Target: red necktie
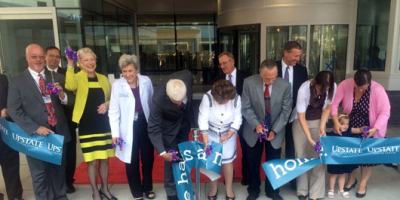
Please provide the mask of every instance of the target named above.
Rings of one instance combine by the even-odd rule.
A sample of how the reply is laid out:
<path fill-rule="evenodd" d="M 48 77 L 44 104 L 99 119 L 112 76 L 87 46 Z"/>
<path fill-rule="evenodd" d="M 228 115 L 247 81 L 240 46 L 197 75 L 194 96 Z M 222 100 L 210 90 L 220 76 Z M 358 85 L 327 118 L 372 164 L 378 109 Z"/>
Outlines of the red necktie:
<path fill-rule="evenodd" d="M 270 95 L 269 88 L 270 84 L 265 84 L 264 97 L 269 97 Z"/>
<path fill-rule="evenodd" d="M 57 119 L 56 117 L 54 108 L 52 102 L 48 102 L 48 103 L 45 102 L 46 107 L 48 114 L 48 123 L 49 125 L 55 127 L 57 123 Z M 46 97 L 48 94 L 50 99 L 50 96 L 47 91 L 45 85 L 45 81 L 42 75 L 40 73 L 39 76 L 39 85 L 42 97 Z"/>

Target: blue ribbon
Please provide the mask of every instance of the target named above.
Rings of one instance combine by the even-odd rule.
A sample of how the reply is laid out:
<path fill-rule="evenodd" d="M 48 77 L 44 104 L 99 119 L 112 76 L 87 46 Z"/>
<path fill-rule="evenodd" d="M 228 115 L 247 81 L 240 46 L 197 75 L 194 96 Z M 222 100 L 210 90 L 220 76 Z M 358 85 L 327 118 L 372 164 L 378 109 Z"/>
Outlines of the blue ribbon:
<path fill-rule="evenodd" d="M 182 159 L 180 162 L 176 162 L 172 163 L 172 168 L 176 186 L 178 198 L 182 200 L 190 200 L 194 199 L 194 194 L 192 188 L 192 183 L 190 175 L 191 170 L 195 168 L 199 169 L 202 174 L 206 175 L 209 179 L 213 180 L 217 180 L 220 176 L 220 172 L 222 163 L 222 144 L 212 142 L 209 154 L 208 156 L 204 150 L 204 144 L 198 142 L 192 141 L 190 142 L 184 142 L 179 144 L 178 146 Z"/>
<path fill-rule="evenodd" d="M 322 147 L 319 158 L 305 159 L 306 158 L 290 159 L 278 159 L 265 162 L 262 166 L 271 184 L 274 189 L 278 188 L 309 170 L 322 164 L 330 164 L 334 165 L 339 164 L 375 164 L 396 163 L 400 163 L 400 137 L 396 138 L 363 138 L 345 137 L 330 136 L 326 137 L 321 137 L 321 143 Z"/>
<path fill-rule="evenodd" d="M 54 134 L 50 134 L 47 136 L 42 136 L 35 134 L 30 135 L 23 131 L 17 124 L 8 121 L 3 118 L 0 118 L 0 131 L 2 140 L 11 148 L 17 151 L 25 154 L 31 157 L 47 162 L 58 165 L 61 165 L 63 148 L 63 144 L 64 138 L 62 135 Z"/>

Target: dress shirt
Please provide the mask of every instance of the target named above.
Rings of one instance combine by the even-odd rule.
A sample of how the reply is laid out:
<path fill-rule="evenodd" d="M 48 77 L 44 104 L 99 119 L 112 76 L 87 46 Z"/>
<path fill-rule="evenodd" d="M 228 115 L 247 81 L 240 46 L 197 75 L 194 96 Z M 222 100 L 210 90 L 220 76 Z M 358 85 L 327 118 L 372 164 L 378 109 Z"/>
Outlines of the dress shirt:
<path fill-rule="evenodd" d="M 58 67 L 57 67 L 54 69 L 53 69 L 48 66 L 46 66 L 46 67 L 48 71 L 57 73 L 58 71 Z"/>
<path fill-rule="evenodd" d="M 285 71 L 288 66 L 290 68 L 288 70 L 289 74 L 289 82 L 291 86 L 291 92 L 293 95 L 293 66 L 289 66 L 282 60 L 282 79 L 284 79 Z"/>
<path fill-rule="evenodd" d="M 272 85 L 274 84 L 270 84 L 269 87 L 269 96 L 273 95 L 272 94 Z M 266 83 L 263 82 L 263 93 L 265 91 Z M 263 95 L 264 97 L 264 94 Z"/>
<path fill-rule="evenodd" d="M 237 71 L 235 67 L 233 71 L 231 72 L 233 73 L 227 74 L 226 75 L 226 80 L 230 81 L 229 80 L 229 75 L 232 75 L 231 80 L 233 85 L 236 86 L 237 75 Z"/>
<path fill-rule="evenodd" d="M 43 78 L 46 79 L 45 72 L 44 74 L 45 70 L 43 70 L 39 73 L 35 71 L 28 67 L 28 70 L 30 73 L 35 82 L 36 85 L 40 92 L 39 81 L 39 74 L 42 75 Z M 67 105 L 68 100 L 67 95 L 64 95 L 64 99 L 58 98 L 60 99 L 62 104 Z"/>

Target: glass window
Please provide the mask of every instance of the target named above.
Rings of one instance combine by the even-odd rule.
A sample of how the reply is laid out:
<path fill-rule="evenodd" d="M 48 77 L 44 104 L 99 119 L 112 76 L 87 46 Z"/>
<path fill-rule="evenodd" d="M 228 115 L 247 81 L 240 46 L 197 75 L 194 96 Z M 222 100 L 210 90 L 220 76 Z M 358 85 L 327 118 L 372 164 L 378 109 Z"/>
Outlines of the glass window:
<path fill-rule="evenodd" d="M 22 72 L 27 67 L 25 56 L 25 49 L 28 44 L 33 43 L 37 43 L 44 47 L 51 46 L 55 45 L 54 37 L 53 24 L 51 19 L 12 19 L 10 20 L 0 20 L 0 65 L 2 69 L 8 75 L 14 76 Z"/>
<path fill-rule="evenodd" d="M 0 7 L 49 7 L 53 6 L 53 0 L 0 0 Z"/>
<path fill-rule="evenodd" d="M 82 1 L 83 9 L 82 7 L 83 19 L 83 27 L 85 39 L 84 46 L 87 46 L 93 49 L 97 56 L 97 70 L 105 74 L 114 74 L 117 78 L 120 74 L 118 63 L 119 57 L 124 53 L 131 54 L 135 53 L 134 39 L 133 27 L 134 29 L 133 14 L 121 8 L 107 2 L 103 2 L 98 5 L 90 7 L 91 1 L 85 0 Z"/>
<path fill-rule="evenodd" d="M 167 15 L 157 16 L 153 15 L 151 16 L 138 16 L 139 51 L 140 53 L 141 70 L 145 72 L 167 71 L 171 71 L 176 70 L 176 63 L 175 54 L 176 56 L 175 43 L 174 18 L 172 15 Z"/>
<path fill-rule="evenodd" d="M 319 71 L 324 70 L 329 70 L 334 72 L 335 78 L 337 82 L 345 78 L 346 68 L 347 43 L 348 39 L 348 25 L 311 25 L 311 34 L 310 49 L 309 64 L 308 68 L 309 72 L 309 76 L 314 77 Z"/>
<path fill-rule="evenodd" d="M 68 8 L 76 8 L 80 7 L 80 0 L 55 0 L 55 6 L 59 8 L 59 7 Z"/>
<path fill-rule="evenodd" d="M 212 78 L 212 69 L 214 65 L 213 61 L 215 53 L 215 21 L 213 15 L 139 15 L 138 20 L 139 48 L 141 68 L 146 74 L 151 74 L 155 85 L 163 78 L 157 75 L 169 73 L 179 70 L 186 69 L 191 70 L 194 76 L 194 84 L 206 84 L 210 82 Z"/>
<path fill-rule="evenodd" d="M 267 27 L 267 58 L 274 60 L 280 60 L 282 57 L 283 49 L 286 42 L 294 40 L 300 43 L 303 49 L 303 54 L 300 62 L 305 66 L 306 62 L 307 54 L 306 56 L 307 48 L 307 25 L 300 25 L 298 26 L 275 26 Z"/>
<path fill-rule="evenodd" d="M 190 69 L 194 75 L 194 84 L 206 83 L 211 81 L 211 76 L 213 63 L 215 52 L 214 45 L 215 47 L 215 26 L 212 15 L 178 15 L 176 16 L 177 52 L 178 57 L 177 62 L 177 67 L 180 69 Z"/>
<path fill-rule="evenodd" d="M 387 50 L 388 27 L 390 10 L 390 0 L 359 0 L 358 3 L 357 17 L 356 38 L 354 58 L 354 69 L 357 69 L 361 67 L 367 68 L 371 70 L 378 71 L 385 71 L 385 65 Z"/>
<path fill-rule="evenodd" d="M 57 9 L 58 24 L 59 30 L 60 46 L 61 52 L 65 52 L 63 51 L 68 47 L 70 47 L 76 50 L 82 47 L 82 36 L 80 22 L 81 24 L 81 19 L 80 10 L 78 9 Z M 62 59 L 62 65 L 66 67 L 66 60 Z"/>

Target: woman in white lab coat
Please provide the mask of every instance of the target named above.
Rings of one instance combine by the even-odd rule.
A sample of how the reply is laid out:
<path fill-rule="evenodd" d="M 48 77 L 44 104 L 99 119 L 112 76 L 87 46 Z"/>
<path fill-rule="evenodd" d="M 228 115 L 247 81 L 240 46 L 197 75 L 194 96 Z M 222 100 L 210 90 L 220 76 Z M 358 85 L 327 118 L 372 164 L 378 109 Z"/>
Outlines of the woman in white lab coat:
<path fill-rule="evenodd" d="M 236 199 L 232 189 L 233 173 L 233 162 L 236 157 L 236 144 L 237 132 L 239 129 L 242 122 L 241 107 L 241 103 L 240 96 L 236 94 L 236 90 L 232 83 L 226 80 L 219 80 L 213 84 L 212 89 L 204 95 L 199 108 L 199 115 L 198 120 L 199 128 L 202 132 L 204 144 L 209 144 L 213 142 L 221 143 L 223 147 L 222 150 L 222 170 L 224 174 L 226 193 L 226 199 L 231 200 Z M 210 183 L 211 187 L 208 196 L 208 200 L 213 200 L 217 199 L 217 189 L 218 183 L 217 180 Z"/>
<path fill-rule="evenodd" d="M 110 122 L 113 143 L 116 149 L 116 155 L 121 161 L 125 162 L 126 172 L 130 189 L 134 199 L 143 199 L 143 195 L 150 199 L 154 199 L 155 195 L 152 184 L 152 173 L 154 157 L 154 148 L 148 137 L 147 128 L 147 123 L 149 115 L 149 108 L 153 92 L 153 87 L 150 78 L 139 73 L 139 63 L 135 55 L 129 55 L 123 54 L 119 60 L 119 66 L 122 72 L 122 77 L 114 82 L 112 86 L 110 104 L 108 113 Z M 142 173 L 140 173 L 140 159 L 142 163 Z"/>

